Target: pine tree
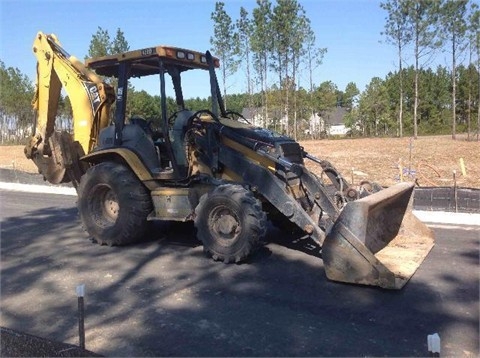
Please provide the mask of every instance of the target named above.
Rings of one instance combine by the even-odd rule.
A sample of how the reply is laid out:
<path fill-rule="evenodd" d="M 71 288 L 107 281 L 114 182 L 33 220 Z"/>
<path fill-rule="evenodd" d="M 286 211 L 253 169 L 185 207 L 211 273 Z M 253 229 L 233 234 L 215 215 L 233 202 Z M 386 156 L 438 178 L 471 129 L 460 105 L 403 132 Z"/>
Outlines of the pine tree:
<path fill-rule="evenodd" d="M 248 16 L 247 10 L 243 6 L 240 9 L 240 16 L 236 23 L 236 27 L 238 32 L 239 46 L 239 50 L 240 58 L 244 60 L 247 80 L 248 107 L 253 107 L 252 99 L 253 93 L 253 88 L 251 72 L 251 39 L 253 30 L 252 21 Z"/>
<path fill-rule="evenodd" d="M 408 24 L 408 19 L 407 2 L 402 0 L 388 0 L 380 5 L 382 9 L 386 10 L 388 14 L 386 19 L 385 30 L 382 34 L 386 37 L 387 41 L 397 47 L 397 51 L 399 68 L 399 113 L 398 117 L 399 131 L 399 137 L 403 137 L 403 104 L 404 100 L 403 79 L 403 61 L 402 57 L 405 46 L 410 43 L 412 36 L 412 30 L 411 25 Z"/>
<path fill-rule="evenodd" d="M 108 30 L 104 30 L 102 27 L 98 26 L 97 33 L 93 34 L 90 43 L 88 53 L 88 57 L 92 58 L 106 56 L 110 54 L 111 47 L 110 36 Z"/>
<path fill-rule="evenodd" d="M 269 103 L 267 94 L 268 86 L 268 60 L 273 46 L 272 35 L 273 31 L 271 17 L 272 19 L 272 10 L 270 0 L 257 0 L 257 6 L 253 11 L 253 30 L 251 42 L 255 66 L 257 73 L 260 78 L 261 94 L 261 99 L 263 111 L 263 126 L 266 127 L 269 125 L 268 113 Z"/>
<path fill-rule="evenodd" d="M 125 38 L 123 31 L 119 28 L 117 28 L 116 36 L 115 37 L 110 44 L 110 53 L 112 54 L 121 53 L 129 51 L 130 47 L 126 39 Z"/>
<path fill-rule="evenodd" d="M 442 36 L 449 44 L 452 57 L 451 69 L 452 97 L 452 139 L 456 139 L 456 114 L 456 95 L 457 85 L 456 66 L 459 54 L 465 49 L 466 31 L 466 6 L 469 0 L 446 0 L 441 9 L 441 22 L 443 26 Z"/>
<path fill-rule="evenodd" d="M 235 30 L 235 26 L 231 18 L 224 9 L 225 4 L 222 2 L 215 2 L 215 11 L 210 15 L 214 23 L 214 36 L 210 37 L 210 42 L 213 47 L 212 49 L 219 58 L 220 60 L 225 106 L 227 101 L 226 94 L 227 87 L 226 83 L 229 76 L 236 72 L 239 62 L 237 58 L 239 51 L 239 43 L 238 34 Z"/>
<path fill-rule="evenodd" d="M 428 63 L 431 59 L 435 49 L 439 48 L 438 36 L 439 32 L 438 23 L 440 4 L 438 0 L 406 0 L 404 5 L 408 8 L 407 26 L 411 27 L 412 31 L 412 39 L 414 46 L 415 70 L 415 88 L 413 116 L 414 138 L 417 139 L 418 133 L 418 118 L 419 96 L 419 75 L 421 63 Z"/>

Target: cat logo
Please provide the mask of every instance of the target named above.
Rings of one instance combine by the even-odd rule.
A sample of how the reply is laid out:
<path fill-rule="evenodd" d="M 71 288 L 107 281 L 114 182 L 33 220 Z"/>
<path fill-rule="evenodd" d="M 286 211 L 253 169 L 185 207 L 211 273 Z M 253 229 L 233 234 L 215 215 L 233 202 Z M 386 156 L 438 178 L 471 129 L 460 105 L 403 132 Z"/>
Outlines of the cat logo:
<path fill-rule="evenodd" d="M 84 85 L 86 89 L 91 102 L 92 107 L 92 111 L 95 113 L 99 106 L 101 102 L 101 101 L 97 86 L 93 83 L 85 82 Z"/>

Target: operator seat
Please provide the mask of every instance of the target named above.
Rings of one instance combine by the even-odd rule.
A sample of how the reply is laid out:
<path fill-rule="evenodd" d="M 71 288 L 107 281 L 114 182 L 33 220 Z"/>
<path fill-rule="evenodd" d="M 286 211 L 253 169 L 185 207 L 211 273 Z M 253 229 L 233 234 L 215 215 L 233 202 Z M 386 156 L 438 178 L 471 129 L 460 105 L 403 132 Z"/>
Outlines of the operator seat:
<path fill-rule="evenodd" d="M 160 158 L 152 138 L 151 132 L 148 128 L 148 122 L 141 118 L 137 118 L 135 119 L 131 119 L 129 124 L 125 124 L 122 131 L 122 142 L 120 146 L 129 149 L 136 154 L 149 170 L 152 172 L 158 171 L 160 167 Z M 115 125 L 110 125 L 100 131 L 98 144 L 94 151 L 98 151 L 117 147 L 115 144 Z"/>

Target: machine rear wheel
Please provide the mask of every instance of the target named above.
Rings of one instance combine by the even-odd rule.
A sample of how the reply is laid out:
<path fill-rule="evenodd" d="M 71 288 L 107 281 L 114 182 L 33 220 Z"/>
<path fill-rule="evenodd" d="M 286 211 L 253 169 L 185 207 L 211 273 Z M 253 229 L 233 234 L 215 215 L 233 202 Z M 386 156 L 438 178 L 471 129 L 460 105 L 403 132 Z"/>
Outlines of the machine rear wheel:
<path fill-rule="evenodd" d="M 100 244 L 115 245 L 124 245 L 136 242 L 142 237 L 147 227 L 147 217 L 152 209 L 151 199 L 147 190 L 131 171 L 123 165 L 111 162 L 104 162 L 89 168 L 81 180 L 78 190 L 78 209 L 83 224 L 88 233 Z"/>
<path fill-rule="evenodd" d="M 197 236 L 204 246 L 204 251 L 215 259 L 226 263 L 233 262 L 240 262 L 252 253 L 258 246 L 259 242 L 264 236 L 266 232 L 266 215 L 262 210 L 261 205 L 251 192 L 239 185 L 227 185 L 217 186 L 212 192 L 202 196 L 196 210 L 195 226 L 197 230 Z"/>

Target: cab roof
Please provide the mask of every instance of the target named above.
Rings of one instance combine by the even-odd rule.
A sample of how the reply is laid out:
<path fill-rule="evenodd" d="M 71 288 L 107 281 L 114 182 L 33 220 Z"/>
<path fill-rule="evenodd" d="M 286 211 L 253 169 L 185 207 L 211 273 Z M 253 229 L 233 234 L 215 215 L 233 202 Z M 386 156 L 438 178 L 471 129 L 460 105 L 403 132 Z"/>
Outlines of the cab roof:
<path fill-rule="evenodd" d="M 130 68 L 128 77 L 138 77 L 147 76 L 159 73 L 159 60 L 163 62 L 166 68 L 171 67 L 176 67 L 180 72 L 192 69 L 201 69 L 208 70 L 208 66 L 205 53 L 169 46 L 157 46 L 102 57 L 86 59 L 85 64 L 88 68 L 94 69 L 97 74 L 109 77 L 118 77 L 120 63 L 125 62 L 130 62 Z M 219 62 L 218 58 L 213 57 L 215 67 L 219 67 Z"/>

